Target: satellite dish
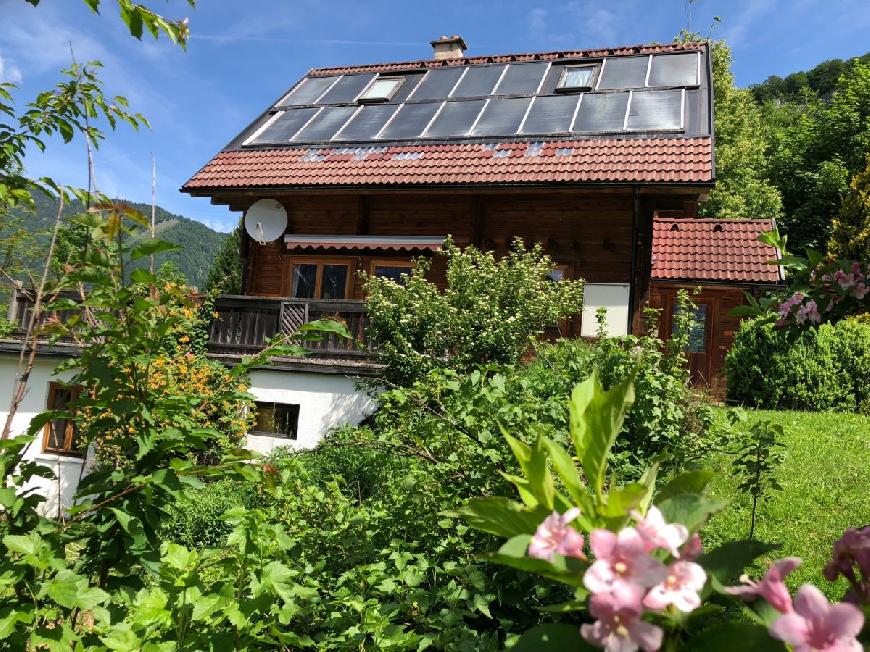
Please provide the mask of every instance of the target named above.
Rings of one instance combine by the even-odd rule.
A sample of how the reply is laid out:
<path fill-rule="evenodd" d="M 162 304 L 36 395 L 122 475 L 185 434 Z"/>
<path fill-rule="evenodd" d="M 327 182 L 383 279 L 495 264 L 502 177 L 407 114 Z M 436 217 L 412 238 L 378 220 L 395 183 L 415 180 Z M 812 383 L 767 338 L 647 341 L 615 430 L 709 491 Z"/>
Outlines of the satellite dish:
<path fill-rule="evenodd" d="M 287 224 L 287 213 L 281 203 L 274 199 L 260 199 L 250 206 L 246 212 L 244 222 L 246 231 L 250 237 L 262 244 L 278 239 L 285 231 Z"/>

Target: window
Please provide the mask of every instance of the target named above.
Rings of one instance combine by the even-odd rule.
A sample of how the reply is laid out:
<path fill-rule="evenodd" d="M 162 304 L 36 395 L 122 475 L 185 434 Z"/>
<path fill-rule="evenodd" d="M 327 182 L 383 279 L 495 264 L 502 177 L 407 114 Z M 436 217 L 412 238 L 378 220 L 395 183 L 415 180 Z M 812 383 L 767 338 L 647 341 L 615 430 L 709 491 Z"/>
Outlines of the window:
<path fill-rule="evenodd" d="M 84 452 L 78 439 L 78 433 L 74 417 L 70 416 L 54 418 L 44 426 L 43 452 L 55 453 L 60 455 L 83 456 Z M 77 399 L 81 391 L 79 387 L 50 382 L 47 401 L 47 409 L 62 412 L 69 412 L 75 408 L 70 408 L 71 403 Z"/>
<path fill-rule="evenodd" d="M 593 80 L 597 66 L 593 65 L 577 65 L 573 66 L 566 66 L 563 70 L 557 84 L 556 91 L 559 92 L 584 91 L 592 90 L 593 84 Z"/>
<path fill-rule="evenodd" d="M 298 424 L 300 405 L 269 402 L 255 402 L 255 422 L 252 434 L 265 435 L 296 440 L 298 433 Z"/>
<path fill-rule="evenodd" d="M 403 77 L 377 77 L 361 95 L 358 100 L 361 103 L 369 103 L 386 102 L 390 100 L 404 81 Z"/>
<path fill-rule="evenodd" d="M 692 321 L 689 327 L 688 341 L 685 352 L 690 353 L 704 353 L 706 349 L 706 334 L 707 304 L 697 304 L 693 312 Z M 676 333 L 680 309 L 679 306 L 674 306 L 671 329 L 671 334 L 673 337 Z"/>
<path fill-rule="evenodd" d="M 413 269 L 413 263 L 409 260 L 373 260 L 371 276 L 389 279 L 400 285 L 404 285 L 408 275 L 410 275 Z"/>
<path fill-rule="evenodd" d="M 350 268 L 352 262 L 345 260 L 315 259 L 296 259 L 292 261 L 290 294 L 293 298 L 344 299 L 348 296 L 351 277 Z"/>

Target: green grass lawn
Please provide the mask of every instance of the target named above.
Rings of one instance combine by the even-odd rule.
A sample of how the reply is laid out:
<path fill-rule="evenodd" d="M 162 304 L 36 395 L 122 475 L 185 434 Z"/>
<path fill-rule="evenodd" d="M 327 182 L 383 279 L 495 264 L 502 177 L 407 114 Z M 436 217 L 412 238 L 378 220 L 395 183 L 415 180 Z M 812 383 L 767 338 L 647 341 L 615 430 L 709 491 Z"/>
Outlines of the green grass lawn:
<path fill-rule="evenodd" d="M 747 411 L 750 419 L 769 419 L 782 425 L 784 430 L 785 458 L 775 475 L 784 489 L 780 492 L 773 492 L 759 505 L 756 538 L 762 541 L 781 544 L 781 548 L 770 559 L 786 556 L 799 556 L 804 564 L 789 577 L 789 585 L 794 589 L 806 582 L 815 584 L 830 597 L 839 599 L 847 586 L 844 580 L 833 586 L 823 578 L 822 569 L 830 557 L 832 544 L 846 528 L 870 524 L 870 417 L 852 414 L 832 413 L 808 413 L 784 411 Z M 712 460 L 714 469 L 720 474 L 710 487 L 710 496 L 731 500 L 729 507 L 714 517 L 702 533 L 705 546 L 710 549 L 727 540 L 748 537 L 751 499 L 734 493 L 738 482 L 730 473 L 729 458 L 724 454 Z M 719 416 L 724 420 L 724 407 Z"/>

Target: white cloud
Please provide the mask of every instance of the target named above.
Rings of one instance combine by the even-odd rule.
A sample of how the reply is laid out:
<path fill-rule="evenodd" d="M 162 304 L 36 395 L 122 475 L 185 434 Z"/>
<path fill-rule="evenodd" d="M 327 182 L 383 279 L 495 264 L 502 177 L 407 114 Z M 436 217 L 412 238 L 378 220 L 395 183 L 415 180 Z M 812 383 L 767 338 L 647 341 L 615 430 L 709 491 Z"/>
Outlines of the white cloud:
<path fill-rule="evenodd" d="M 0 82 L 6 82 L 18 84 L 23 80 L 23 75 L 20 68 L 10 63 L 0 54 Z"/>

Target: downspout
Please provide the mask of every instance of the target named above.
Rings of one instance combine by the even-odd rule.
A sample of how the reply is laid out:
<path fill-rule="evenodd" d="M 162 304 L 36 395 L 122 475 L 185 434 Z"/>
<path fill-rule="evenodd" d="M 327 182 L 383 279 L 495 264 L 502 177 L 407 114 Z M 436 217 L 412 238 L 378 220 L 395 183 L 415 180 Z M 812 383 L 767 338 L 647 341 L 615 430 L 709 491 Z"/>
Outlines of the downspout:
<path fill-rule="evenodd" d="M 633 321 L 636 297 L 637 272 L 638 266 L 639 224 L 640 207 L 639 190 L 637 186 L 633 186 L 633 211 L 632 234 L 631 273 L 629 288 L 629 305 L 627 329 L 627 334 L 633 334 Z"/>

